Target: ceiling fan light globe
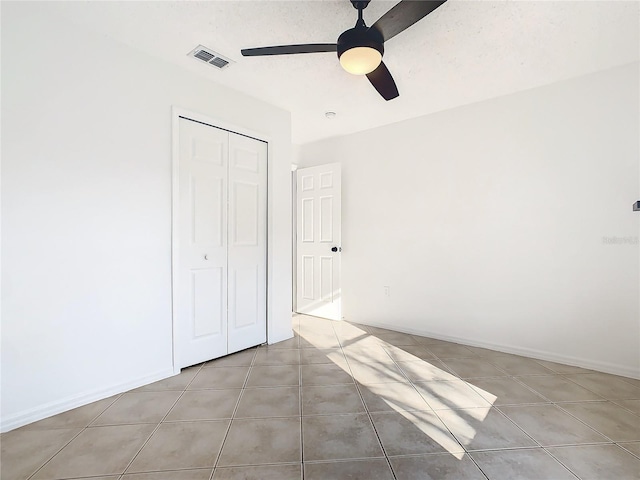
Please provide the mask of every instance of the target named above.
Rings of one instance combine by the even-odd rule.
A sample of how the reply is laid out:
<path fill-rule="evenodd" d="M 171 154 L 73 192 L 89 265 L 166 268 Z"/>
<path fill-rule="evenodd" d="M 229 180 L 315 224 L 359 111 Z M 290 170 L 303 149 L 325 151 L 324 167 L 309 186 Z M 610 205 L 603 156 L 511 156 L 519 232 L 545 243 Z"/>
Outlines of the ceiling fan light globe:
<path fill-rule="evenodd" d="M 340 55 L 340 63 L 344 70 L 355 75 L 365 75 L 375 70 L 380 64 L 382 60 L 382 56 L 381 52 L 374 48 L 366 46 L 360 46 L 349 49 Z"/>

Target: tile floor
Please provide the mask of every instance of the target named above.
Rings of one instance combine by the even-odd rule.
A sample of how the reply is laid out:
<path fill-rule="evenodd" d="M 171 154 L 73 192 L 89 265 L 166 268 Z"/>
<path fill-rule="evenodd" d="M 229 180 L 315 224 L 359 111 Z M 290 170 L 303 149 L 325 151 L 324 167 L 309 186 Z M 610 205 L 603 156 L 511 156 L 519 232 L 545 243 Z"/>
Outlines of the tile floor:
<path fill-rule="evenodd" d="M 567 366 L 370 327 L 297 315 L 294 319 L 295 337 L 276 345 L 256 348 L 183 370 L 180 375 L 37 422 L 2 435 L 1 480 L 93 479 L 98 480 L 367 479 L 438 479 L 554 479 L 640 479 L 640 381 Z"/>

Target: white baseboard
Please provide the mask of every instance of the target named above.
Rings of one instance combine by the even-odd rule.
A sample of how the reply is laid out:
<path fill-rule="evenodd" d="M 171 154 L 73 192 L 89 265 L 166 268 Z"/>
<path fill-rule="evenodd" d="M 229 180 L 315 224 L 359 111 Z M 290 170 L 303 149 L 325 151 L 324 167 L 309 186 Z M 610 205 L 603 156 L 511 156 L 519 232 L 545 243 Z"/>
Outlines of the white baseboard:
<path fill-rule="evenodd" d="M 113 385 L 103 388 L 68 397 L 17 413 L 0 420 L 0 432 L 3 433 L 48 417 L 112 396 L 160 380 L 173 376 L 175 374 L 172 367 L 125 383 Z"/>
<path fill-rule="evenodd" d="M 613 374 L 636 379 L 640 379 L 640 373 L 638 370 L 628 366 L 582 358 L 541 350 L 502 344 L 490 343 L 467 338 L 450 336 L 422 330 L 407 328 L 395 325 L 380 323 L 364 323 L 360 322 L 361 324 L 416 335 L 457 343 L 469 346 L 485 348 L 511 354 L 515 354 L 541 360 L 549 361 L 593 370 L 605 373 Z"/>

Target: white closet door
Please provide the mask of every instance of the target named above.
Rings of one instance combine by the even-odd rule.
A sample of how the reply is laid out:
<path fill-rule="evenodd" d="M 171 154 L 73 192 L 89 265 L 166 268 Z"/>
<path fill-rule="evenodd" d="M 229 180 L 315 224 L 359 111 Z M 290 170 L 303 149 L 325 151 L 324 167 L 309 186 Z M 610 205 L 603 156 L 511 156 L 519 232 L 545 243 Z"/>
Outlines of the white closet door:
<path fill-rule="evenodd" d="M 177 242 L 178 264 L 174 285 L 176 325 L 177 363 L 179 367 L 184 367 L 227 354 L 227 222 L 228 132 L 185 119 L 179 118 L 179 188 L 178 227 Z"/>
<path fill-rule="evenodd" d="M 266 277 L 267 231 L 266 227 L 267 211 L 267 143 L 236 134 L 229 133 L 229 209 L 228 234 L 228 354 L 259 344 L 266 342 Z"/>

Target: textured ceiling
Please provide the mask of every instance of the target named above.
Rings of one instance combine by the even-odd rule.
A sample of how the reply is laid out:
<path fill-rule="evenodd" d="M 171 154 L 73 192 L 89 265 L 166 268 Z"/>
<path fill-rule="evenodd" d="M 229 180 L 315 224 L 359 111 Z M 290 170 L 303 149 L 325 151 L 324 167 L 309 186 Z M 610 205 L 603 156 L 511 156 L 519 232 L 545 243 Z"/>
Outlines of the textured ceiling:
<path fill-rule="evenodd" d="M 639 1 L 513 1 L 451 0 L 421 21 L 385 44 L 385 62 L 395 78 L 401 96 L 389 102 L 383 100 L 364 77 L 353 77 L 342 70 L 335 54 L 327 53 L 273 57 L 245 58 L 240 55 L 240 48 L 295 43 L 334 43 L 339 34 L 355 24 L 357 13 L 348 0 L 264 1 L 97 2 L 49 2 L 38 5 L 55 18 L 77 23 L 154 56 L 291 111 L 294 144 L 362 130 L 543 85 L 639 60 Z M 186 55 L 199 43 L 211 48 L 237 62 L 228 69 L 218 71 Z M 365 11 L 365 21 L 370 25 L 397 2 L 373 0 Z M 325 119 L 325 111 L 337 111 L 335 119 Z"/>

